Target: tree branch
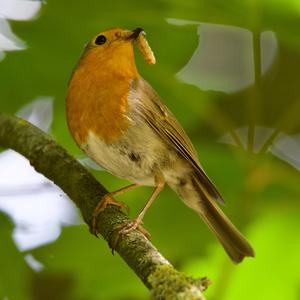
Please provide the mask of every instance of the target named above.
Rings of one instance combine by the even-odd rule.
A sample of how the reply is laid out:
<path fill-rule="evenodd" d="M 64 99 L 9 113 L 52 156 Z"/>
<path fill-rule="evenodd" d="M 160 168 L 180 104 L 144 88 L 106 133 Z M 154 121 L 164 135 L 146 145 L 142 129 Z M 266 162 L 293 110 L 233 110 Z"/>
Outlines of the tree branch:
<path fill-rule="evenodd" d="M 58 186 L 74 201 L 80 210 L 86 223 L 90 226 L 92 218 L 93 211 L 99 201 L 107 192 L 107 191 L 85 168 L 73 158 L 49 136 L 36 127 L 26 121 L 13 116 L 10 116 L 0 113 L 0 146 L 13 149 L 27 158 L 32 166 L 38 171 L 54 182 Z M 208 285 L 208 279 L 203 279 L 197 280 L 186 276 L 175 269 L 139 231 L 133 231 L 125 236 L 117 245 L 115 249 L 151 291 L 152 299 L 204 299 L 202 292 Z M 129 221 L 126 215 L 117 208 L 113 206 L 108 206 L 99 216 L 97 226 L 98 230 L 109 244 L 116 238 L 116 231 L 114 230 L 117 226 Z"/>

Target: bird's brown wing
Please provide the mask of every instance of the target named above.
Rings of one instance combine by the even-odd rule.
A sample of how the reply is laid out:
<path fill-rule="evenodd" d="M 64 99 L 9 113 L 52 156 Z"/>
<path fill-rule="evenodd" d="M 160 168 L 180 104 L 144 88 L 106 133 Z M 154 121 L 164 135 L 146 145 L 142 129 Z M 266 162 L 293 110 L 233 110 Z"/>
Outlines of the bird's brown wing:
<path fill-rule="evenodd" d="M 193 166 L 198 175 L 198 179 L 202 186 L 212 198 L 219 202 L 224 203 L 224 201 L 214 185 L 202 169 L 195 149 L 189 138 L 175 117 L 170 111 L 162 102 L 156 92 L 143 78 L 135 80 L 132 84 L 131 92 L 134 94 L 134 98 L 139 101 L 139 111 L 141 115 L 145 120 L 157 133 L 160 137 L 170 145 Z"/>

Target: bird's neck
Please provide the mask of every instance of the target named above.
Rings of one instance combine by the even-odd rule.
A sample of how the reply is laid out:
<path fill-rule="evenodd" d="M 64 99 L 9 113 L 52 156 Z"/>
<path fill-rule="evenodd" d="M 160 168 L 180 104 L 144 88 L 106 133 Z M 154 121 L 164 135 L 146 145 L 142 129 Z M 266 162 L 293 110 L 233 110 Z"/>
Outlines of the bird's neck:
<path fill-rule="evenodd" d="M 131 43 L 125 43 L 110 47 L 109 51 L 105 51 L 101 52 L 96 48 L 90 50 L 86 53 L 84 53 L 79 63 L 78 68 L 89 74 L 100 81 L 103 78 L 111 77 L 115 77 L 115 80 L 120 79 L 122 80 L 127 79 L 132 79 L 140 76 L 136 67 L 134 53 L 133 48 Z"/>

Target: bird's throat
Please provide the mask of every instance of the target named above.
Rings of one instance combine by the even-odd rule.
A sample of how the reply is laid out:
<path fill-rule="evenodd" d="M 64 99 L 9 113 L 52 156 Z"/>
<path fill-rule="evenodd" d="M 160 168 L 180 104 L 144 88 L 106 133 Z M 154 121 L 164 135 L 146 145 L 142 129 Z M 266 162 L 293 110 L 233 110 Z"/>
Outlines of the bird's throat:
<path fill-rule="evenodd" d="M 102 140 L 109 144 L 119 138 L 129 125 L 127 116 L 128 97 L 132 80 L 139 77 L 136 67 L 131 65 L 134 59 L 125 60 L 121 57 L 118 59 L 99 59 L 97 52 L 90 52 L 89 55 L 84 55 L 78 66 L 74 72 L 69 84 L 67 96 L 67 113 L 68 125 L 78 145 L 82 146 L 86 143 L 89 133 L 92 132 Z"/>

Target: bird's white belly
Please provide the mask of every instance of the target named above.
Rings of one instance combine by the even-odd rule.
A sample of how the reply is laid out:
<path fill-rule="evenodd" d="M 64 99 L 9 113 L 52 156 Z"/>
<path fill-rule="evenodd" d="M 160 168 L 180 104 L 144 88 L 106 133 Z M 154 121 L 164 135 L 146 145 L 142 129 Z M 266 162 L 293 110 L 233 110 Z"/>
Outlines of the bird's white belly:
<path fill-rule="evenodd" d="M 142 185 L 154 186 L 155 184 L 154 175 L 157 168 L 165 158 L 166 152 L 166 146 L 162 143 L 160 139 L 152 129 L 148 127 L 143 128 L 134 126 L 132 128 L 128 129 L 121 139 L 109 145 L 100 139 L 92 132 L 90 132 L 86 144 L 81 147 L 87 154 L 91 158 L 98 164 L 114 175 Z"/>

